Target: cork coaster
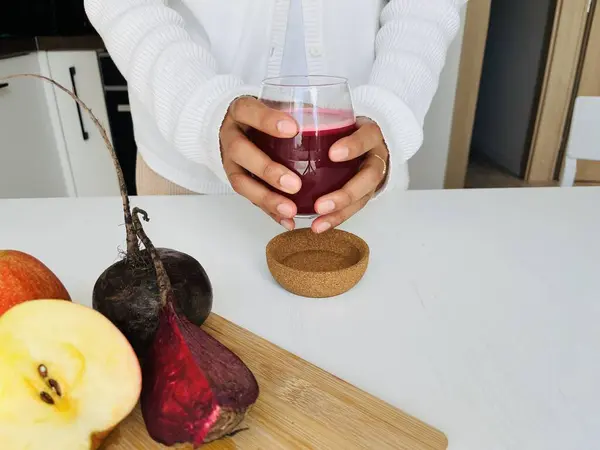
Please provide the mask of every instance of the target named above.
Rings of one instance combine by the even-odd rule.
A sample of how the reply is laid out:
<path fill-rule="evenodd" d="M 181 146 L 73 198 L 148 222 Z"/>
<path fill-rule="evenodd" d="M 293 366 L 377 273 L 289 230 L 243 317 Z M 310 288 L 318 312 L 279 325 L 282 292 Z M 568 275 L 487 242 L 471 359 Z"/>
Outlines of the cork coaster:
<path fill-rule="evenodd" d="M 310 228 L 302 228 L 283 233 L 273 238 L 266 247 L 266 257 L 269 270 L 276 281 L 286 290 L 300 296 L 315 298 L 332 297 L 343 293 L 354 287 L 362 278 L 367 268 L 369 256 L 369 248 L 365 241 L 353 234 L 342 230 L 334 229 L 321 234 L 314 234 Z"/>

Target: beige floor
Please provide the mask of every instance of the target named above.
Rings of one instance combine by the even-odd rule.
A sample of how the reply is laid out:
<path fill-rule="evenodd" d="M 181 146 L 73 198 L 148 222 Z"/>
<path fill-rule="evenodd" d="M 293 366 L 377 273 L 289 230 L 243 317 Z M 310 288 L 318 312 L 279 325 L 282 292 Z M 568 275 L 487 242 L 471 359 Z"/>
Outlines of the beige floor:
<path fill-rule="evenodd" d="M 476 160 L 478 161 L 471 161 L 468 168 L 465 185 L 466 188 L 494 188 L 517 187 L 537 187 L 558 186 L 558 181 L 532 184 L 525 181 L 487 162 Z M 576 186 L 595 186 L 600 185 L 600 183 L 580 182 L 575 182 Z"/>
<path fill-rule="evenodd" d="M 465 187 L 470 188 L 490 188 L 513 187 L 532 187 L 527 182 L 487 162 L 479 160 L 472 160 L 469 164 L 467 174 Z"/>

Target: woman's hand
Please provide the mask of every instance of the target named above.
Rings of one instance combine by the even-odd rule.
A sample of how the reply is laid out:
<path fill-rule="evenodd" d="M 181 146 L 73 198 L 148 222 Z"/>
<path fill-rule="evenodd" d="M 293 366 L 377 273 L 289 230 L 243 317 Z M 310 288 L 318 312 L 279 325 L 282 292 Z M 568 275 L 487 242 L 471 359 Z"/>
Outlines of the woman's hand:
<path fill-rule="evenodd" d="M 231 104 L 220 131 L 221 149 L 223 166 L 233 190 L 252 202 L 284 227 L 290 230 L 294 228 L 293 218 L 297 210 L 295 203 L 283 196 L 274 192 L 250 176 L 249 172 L 282 192 L 293 194 L 300 190 L 301 180 L 299 176 L 285 167 L 273 161 L 247 138 L 245 133 L 251 127 L 273 136 L 283 138 L 289 138 L 298 134 L 298 127 L 294 119 L 287 114 L 270 108 L 253 97 L 240 97 Z"/>
<path fill-rule="evenodd" d="M 340 139 L 330 148 L 329 157 L 333 162 L 350 160 L 365 154 L 365 160 L 358 174 L 351 179 L 344 187 L 339 190 L 321 197 L 315 202 L 315 209 L 320 216 L 312 223 L 312 231 L 319 233 L 338 226 L 364 207 L 382 185 L 385 180 L 389 158 L 389 153 L 379 126 L 374 122 L 366 118 L 357 118 L 358 130 L 350 136 Z"/>

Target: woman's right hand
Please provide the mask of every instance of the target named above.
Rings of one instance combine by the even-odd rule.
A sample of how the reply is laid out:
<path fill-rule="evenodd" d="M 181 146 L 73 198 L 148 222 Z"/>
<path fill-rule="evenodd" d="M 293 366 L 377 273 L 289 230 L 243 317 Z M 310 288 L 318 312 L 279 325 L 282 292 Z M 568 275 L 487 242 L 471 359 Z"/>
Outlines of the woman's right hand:
<path fill-rule="evenodd" d="M 298 132 L 298 127 L 294 119 L 286 113 L 270 108 L 254 97 L 241 97 L 232 102 L 220 130 L 221 151 L 223 166 L 233 190 L 246 198 L 290 231 L 295 225 L 293 218 L 297 211 L 295 203 L 270 189 L 251 177 L 250 173 L 281 191 L 292 194 L 299 191 L 301 184 L 299 176 L 282 165 L 273 161 L 247 138 L 246 133 L 250 127 L 276 137 L 287 138 L 295 136 Z"/>

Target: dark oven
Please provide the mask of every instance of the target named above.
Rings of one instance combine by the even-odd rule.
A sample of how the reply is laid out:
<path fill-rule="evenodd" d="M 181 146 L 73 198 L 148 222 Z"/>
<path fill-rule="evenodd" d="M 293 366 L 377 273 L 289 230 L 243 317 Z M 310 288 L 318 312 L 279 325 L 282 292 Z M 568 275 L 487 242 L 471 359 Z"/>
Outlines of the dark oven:
<path fill-rule="evenodd" d="M 107 52 L 100 52 L 98 56 L 103 84 L 104 94 L 114 148 L 123 172 L 129 195 L 136 195 L 135 176 L 135 171 L 137 151 L 130 111 L 126 81 L 117 68 Z"/>

